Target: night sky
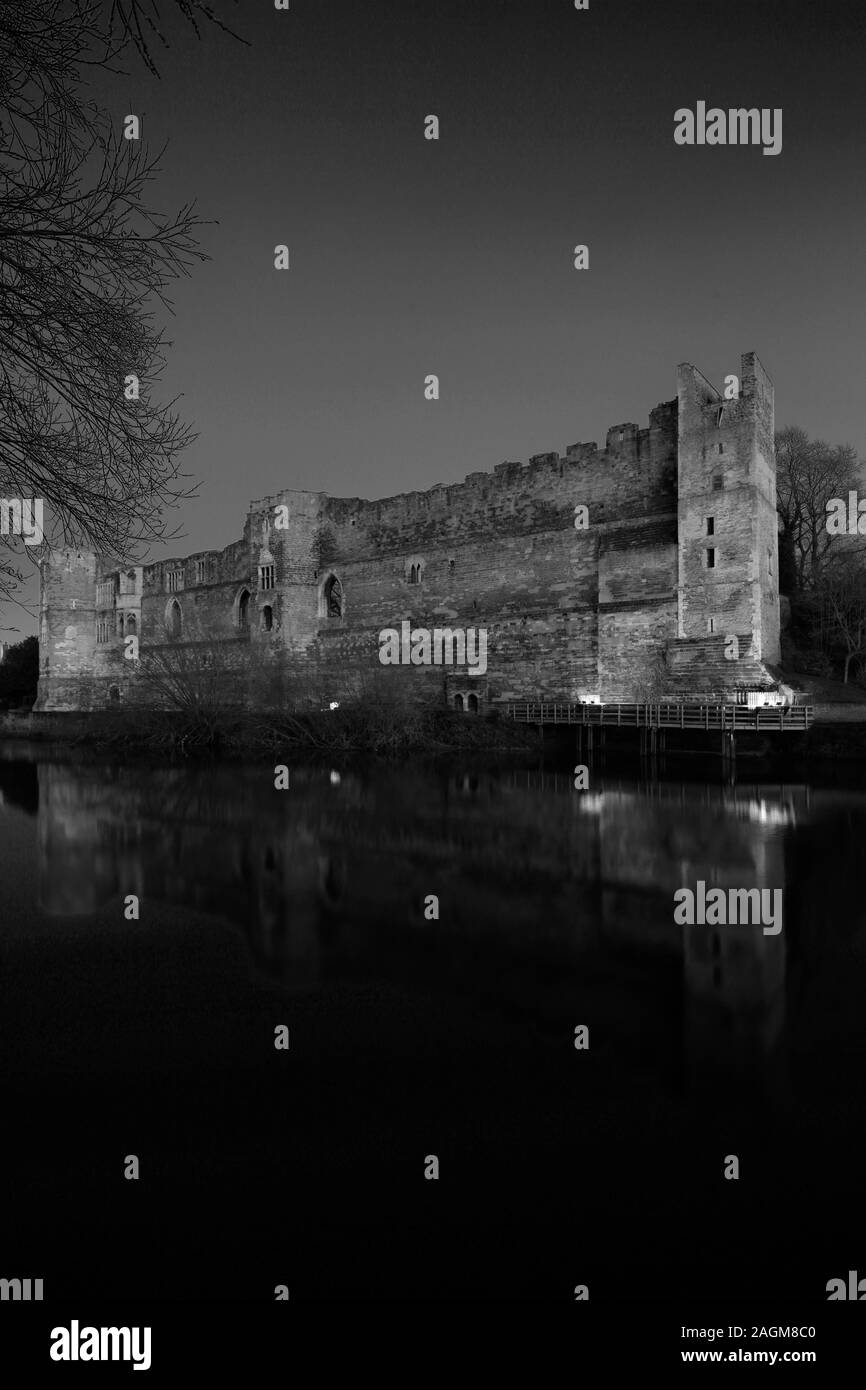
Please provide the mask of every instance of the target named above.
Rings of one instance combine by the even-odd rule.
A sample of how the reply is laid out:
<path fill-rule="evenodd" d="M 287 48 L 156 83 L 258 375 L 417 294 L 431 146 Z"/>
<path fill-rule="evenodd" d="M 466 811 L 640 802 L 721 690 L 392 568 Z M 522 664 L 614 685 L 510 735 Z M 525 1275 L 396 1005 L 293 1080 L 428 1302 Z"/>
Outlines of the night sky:
<path fill-rule="evenodd" d="M 372 498 L 458 480 L 497 463 L 604 437 L 609 425 L 632 420 L 643 426 L 653 405 L 676 396 L 676 363 L 691 360 L 717 385 L 754 349 L 776 381 L 776 421 L 866 452 L 863 410 L 865 140 L 863 62 L 866 14 L 853 0 L 738 0 L 710 5 L 689 0 L 590 0 L 589 12 L 577 12 L 570 0 L 326 0 L 293 0 L 287 14 L 265 0 L 219 8 L 249 42 L 249 48 L 211 28 L 196 36 L 173 17 L 157 81 L 131 56 L 128 77 L 99 80 L 94 92 L 118 117 L 137 112 L 151 150 L 170 142 L 151 202 L 165 212 L 195 197 L 201 215 L 220 224 L 202 229 L 201 242 L 213 259 L 176 286 L 165 396 L 183 393 L 182 411 L 201 435 L 184 460 L 202 488 L 178 517 L 187 536 L 170 553 L 224 546 L 241 534 L 248 501 L 290 487 Z M 674 111 L 702 99 L 710 105 L 783 108 L 783 150 L 773 159 L 756 147 L 682 148 L 673 143 Z M 36 629 L 20 607 L 5 612 L 22 634 Z M 590 270 L 572 268 L 576 243 L 590 246 Z M 290 271 L 273 269 L 275 244 L 290 247 Z M 423 398 L 427 373 L 440 376 L 441 400 Z M 427 114 L 441 118 L 440 141 L 423 139 Z"/>

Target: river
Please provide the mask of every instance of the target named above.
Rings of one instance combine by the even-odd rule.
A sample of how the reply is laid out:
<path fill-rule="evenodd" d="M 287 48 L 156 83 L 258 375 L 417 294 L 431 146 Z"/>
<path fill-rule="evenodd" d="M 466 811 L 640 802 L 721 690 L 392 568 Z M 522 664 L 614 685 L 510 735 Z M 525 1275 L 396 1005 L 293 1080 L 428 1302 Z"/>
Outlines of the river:
<path fill-rule="evenodd" d="M 96 1292 L 162 1290 L 163 1297 L 270 1297 L 281 1283 L 296 1297 L 570 1298 L 584 1284 L 594 1299 L 660 1299 L 742 1293 L 823 1298 L 826 1281 L 866 1261 L 859 1197 L 866 960 L 866 795 L 857 789 L 721 776 L 717 766 L 686 763 L 653 781 L 633 766 L 593 766 L 584 790 L 565 761 L 289 767 L 288 789 L 276 791 L 273 765 L 157 766 L 74 757 L 10 742 L 0 753 L 0 942 L 6 1190 L 17 1193 L 5 1255 L 62 1292 L 86 1282 Z M 674 924 L 674 893 L 696 885 L 782 890 L 783 926 Z M 171 1239 L 150 1239 L 168 1212 Z"/>

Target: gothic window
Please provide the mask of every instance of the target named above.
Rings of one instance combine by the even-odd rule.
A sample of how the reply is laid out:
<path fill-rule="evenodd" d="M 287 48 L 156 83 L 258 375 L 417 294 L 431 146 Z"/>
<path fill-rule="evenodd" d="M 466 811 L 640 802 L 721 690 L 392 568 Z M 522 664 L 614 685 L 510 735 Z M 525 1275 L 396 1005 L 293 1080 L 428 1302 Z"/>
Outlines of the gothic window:
<path fill-rule="evenodd" d="M 137 622 L 135 614 L 129 613 L 126 619 L 126 635 L 135 635 L 137 630 Z"/>
<path fill-rule="evenodd" d="M 343 592 L 341 584 L 338 578 L 332 574 L 327 580 L 323 588 L 322 599 L 323 616 L 339 618 L 343 617 Z"/>
<path fill-rule="evenodd" d="M 478 696 L 473 693 L 469 693 L 467 700 L 467 707 L 470 713 L 478 713 L 479 705 Z"/>
<path fill-rule="evenodd" d="M 166 628 L 168 635 L 172 640 L 176 640 L 180 638 L 182 631 L 182 615 L 179 603 L 175 600 L 170 605 L 167 611 L 166 618 Z"/>
<path fill-rule="evenodd" d="M 273 627 L 273 610 L 270 605 L 263 607 L 261 624 L 263 631 L 271 631 Z"/>
<path fill-rule="evenodd" d="M 464 708 L 464 703 L 462 694 L 457 693 L 454 697 L 454 709 L 462 712 Z"/>
<path fill-rule="evenodd" d="M 239 598 L 237 606 L 237 624 L 240 629 L 245 630 L 248 628 L 250 595 L 249 590 L 244 589 Z"/>
<path fill-rule="evenodd" d="M 120 698 L 120 688 L 116 685 L 111 685 L 109 688 L 109 701 L 113 703 L 115 702 L 119 702 Z"/>

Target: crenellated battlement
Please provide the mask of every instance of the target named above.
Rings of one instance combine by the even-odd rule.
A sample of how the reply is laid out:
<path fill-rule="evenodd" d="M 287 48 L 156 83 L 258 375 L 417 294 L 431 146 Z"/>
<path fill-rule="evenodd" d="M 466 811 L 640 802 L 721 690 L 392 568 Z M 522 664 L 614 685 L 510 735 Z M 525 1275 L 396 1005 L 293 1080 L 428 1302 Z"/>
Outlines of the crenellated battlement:
<path fill-rule="evenodd" d="M 421 626 L 483 626 L 489 634 L 490 663 L 481 698 L 648 699 L 670 654 L 680 682 L 712 618 L 749 637 L 748 650 L 756 661 L 771 648 L 777 589 L 755 578 L 767 547 L 775 483 L 772 449 L 772 382 L 753 353 L 742 357 L 740 399 L 729 402 L 689 363 L 678 368 L 678 397 L 655 406 L 645 427 L 629 420 L 609 427 L 603 447 L 588 441 L 468 473 L 462 480 L 373 500 L 288 488 L 250 502 L 240 538 L 226 546 L 126 569 L 57 557 L 43 567 L 43 667 L 38 708 L 93 708 L 112 700 L 147 702 L 144 689 L 123 653 L 123 637 L 134 631 L 143 652 L 176 648 L 219 664 L 222 698 L 254 704 L 261 700 L 263 675 L 273 696 L 306 672 L 325 682 L 330 697 L 379 676 L 378 631 L 409 620 Z M 708 579 L 702 530 L 710 513 L 722 562 Z M 441 678 L 416 670 L 413 679 L 420 698 L 443 699 Z"/>

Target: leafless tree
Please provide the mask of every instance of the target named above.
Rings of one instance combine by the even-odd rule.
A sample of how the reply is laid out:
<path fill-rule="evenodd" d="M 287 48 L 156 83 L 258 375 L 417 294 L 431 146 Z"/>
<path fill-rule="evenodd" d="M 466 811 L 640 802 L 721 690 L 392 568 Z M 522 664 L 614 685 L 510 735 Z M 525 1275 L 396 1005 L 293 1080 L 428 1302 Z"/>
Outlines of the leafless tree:
<path fill-rule="evenodd" d="M 844 660 L 843 682 L 847 684 L 852 663 L 866 659 L 866 547 L 861 543 L 854 542 L 838 547 L 824 565 L 815 595 L 820 610 L 821 622 L 828 645 L 841 648 Z"/>
<path fill-rule="evenodd" d="M 855 486 L 861 474 L 856 452 L 850 445 L 830 446 L 822 441 L 811 440 L 803 429 L 793 425 L 776 434 L 777 484 L 777 507 L 784 533 L 792 547 L 797 589 L 802 592 L 812 588 L 818 581 L 835 537 L 827 532 L 827 504 L 834 498 L 847 498 L 848 490 Z"/>
<path fill-rule="evenodd" d="M 122 46 L 128 41 L 132 43 L 151 71 L 157 73 L 153 50 L 155 45 L 168 46 L 162 26 L 158 0 L 107 0 L 98 8 L 102 17 L 107 10 L 107 34 Z M 216 7 L 207 0 L 169 0 L 168 8 L 179 12 L 198 36 L 202 23 L 211 23 L 237 39 L 239 35 L 226 24 L 219 14 Z M 237 0 L 230 1 L 237 5 Z"/>
<path fill-rule="evenodd" d="M 149 205 L 150 184 L 159 170 L 162 151 L 152 158 L 141 141 L 124 139 L 116 123 L 87 96 L 84 78 L 93 66 L 112 69 L 126 48 L 135 49 L 153 69 L 152 46 L 162 40 L 156 0 L 0 0 L 0 495 L 44 498 L 47 543 L 70 540 L 122 561 L 132 558 L 145 543 L 178 535 L 166 530 L 165 513 L 195 491 L 180 470 L 179 456 L 195 436 L 176 412 L 177 401 L 160 402 L 157 390 L 168 344 L 153 314 L 156 305 L 170 313 L 169 286 L 206 257 L 195 237 L 202 224 L 192 202 L 172 215 L 154 212 Z M 169 0 L 195 26 L 200 17 L 222 24 L 206 0 Z M 0 594 L 15 586 L 18 564 L 0 563 Z"/>
<path fill-rule="evenodd" d="M 215 720 L 219 711 L 230 707 L 226 691 L 230 689 L 231 673 L 219 647 L 208 643 L 189 644 L 179 641 L 153 647 L 143 647 L 135 672 L 138 682 L 155 706 L 202 720 Z"/>

